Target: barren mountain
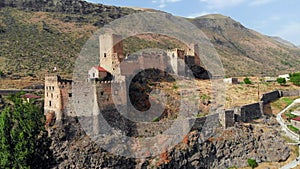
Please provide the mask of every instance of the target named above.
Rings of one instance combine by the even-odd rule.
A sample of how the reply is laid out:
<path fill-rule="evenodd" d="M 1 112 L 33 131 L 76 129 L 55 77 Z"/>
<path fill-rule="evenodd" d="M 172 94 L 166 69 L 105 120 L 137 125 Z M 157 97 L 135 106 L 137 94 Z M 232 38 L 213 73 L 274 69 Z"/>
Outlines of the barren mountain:
<path fill-rule="evenodd" d="M 299 68 L 300 50 L 295 46 L 293 46 L 286 42 L 284 43 L 267 36 L 261 34 L 245 27 L 243 25 L 229 17 L 217 14 L 209 15 L 196 18 L 191 21 L 206 34 L 213 44 L 218 52 L 223 63 L 227 75 L 232 76 L 255 75 L 257 76 L 272 75 L 294 71 L 299 71 L 298 66 Z"/>
<path fill-rule="evenodd" d="M 0 70 L 8 77 L 15 75 L 38 77 L 42 79 L 46 71 L 50 70 L 57 66 L 59 73 L 67 76 L 71 74 L 75 60 L 85 42 L 95 31 L 111 21 L 132 13 L 145 11 L 135 9 L 94 4 L 79 0 L 46 0 L 42 1 L 34 0 L 5 0 L 0 2 Z M 224 66 L 227 76 L 264 75 L 271 75 L 296 71 L 300 64 L 300 49 L 254 31 L 246 28 L 242 25 L 229 17 L 218 15 L 208 15 L 193 19 L 188 19 L 205 33 L 210 39 L 219 54 Z M 179 43 L 164 36 L 143 36 L 133 37 L 125 40 L 124 44 L 126 53 L 130 53 L 138 50 L 142 48 L 156 47 L 167 49 L 181 46 Z"/>

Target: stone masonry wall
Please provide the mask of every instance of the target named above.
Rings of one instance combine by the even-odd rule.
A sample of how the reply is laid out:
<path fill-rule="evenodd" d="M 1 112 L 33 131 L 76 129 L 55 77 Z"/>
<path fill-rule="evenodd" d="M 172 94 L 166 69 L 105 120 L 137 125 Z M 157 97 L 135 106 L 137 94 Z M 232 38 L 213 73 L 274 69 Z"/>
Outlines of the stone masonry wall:
<path fill-rule="evenodd" d="M 235 120 L 234 110 L 222 110 L 219 114 L 219 118 L 220 122 L 225 129 L 229 127 L 230 127 L 234 126 Z"/>
<path fill-rule="evenodd" d="M 259 103 L 256 103 L 245 105 L 239 108 L 235 108 L 235 111 L 234 109 L 236 116 L 236 121 L 248 122 L 254 119 L 259 118 L 261 117 L 263 113 L 262 104 L 264 103 L 260 102 L 257 102 Z"/>
<path fill-rule="evenodd" d="M 296 96 L 300 96 L 300 90 L 292 90 L 288 91 L 282 91 L 282 97 Z"/>
<path fill-rule="evenodd" d="M 264 104 L 267 104 L 272 102 L 280 98 L 281 96 L 282 98 L 282 92 L 278 90 L 275 91 L 263 94 L 262 99 L 261 97 L 261 102 L 262 100 Z"/>

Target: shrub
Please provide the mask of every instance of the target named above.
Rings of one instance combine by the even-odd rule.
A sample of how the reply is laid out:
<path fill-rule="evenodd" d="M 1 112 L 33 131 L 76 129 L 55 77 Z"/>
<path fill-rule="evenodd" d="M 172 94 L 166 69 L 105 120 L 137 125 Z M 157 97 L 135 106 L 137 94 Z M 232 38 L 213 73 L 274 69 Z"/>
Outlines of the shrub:
<path fill-rule="evenodd" d="M 300 73 L 294 73 L 290 74 L 290 81 L 295 85 L 300 86 Z"/>
<path fill-rule="evenodd" d="M 247 84 L 252 84 L 251 80 L 247 77 L 243 79 L 244 83 Z"/>
<path fill-rule="evenodd" d="M 286 83 L 286 79 L 284 78 L 277 78 L 277 82 L 281 85 L 285 85 Z"/>
<path fill-rule="evenodd" d="M 175 90 L 179 88 L 175 83 L 173 86 L 173 90 L 174 88 Z"/>
<path fill-rule="evenodd" d="M 300 132 L 298 131 L 300 130 L 292 125 L 287 125 L 288 128 L 294 132 L 296 133 Z"/>
<path fill-rule="evenodd" d="M 160 118 L 159 117 L 155 117 L 152 121 L 153 122 L 159 122 Z"/>
<path fill-rule="evenodd" d="M 252 159 L 248 159 L 247 161 L 249 166 L 253 169 L 259 165 L 257 163 L 256 160 Z"/>

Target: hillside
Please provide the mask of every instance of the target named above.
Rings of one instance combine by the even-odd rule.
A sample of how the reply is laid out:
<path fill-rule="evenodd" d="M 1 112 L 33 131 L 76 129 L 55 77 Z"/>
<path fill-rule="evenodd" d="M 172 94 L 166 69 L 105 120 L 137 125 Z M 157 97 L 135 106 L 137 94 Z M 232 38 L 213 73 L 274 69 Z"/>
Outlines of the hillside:
<path fill-rule="evenodd" d="M 111 21 L 126 15 L 142 11 L 137 9 L 109 6 L 98 4 L 94 4 L 79 0 L 49 0 L 45 1 L 31 0 L 6 0 L 0 2 L 0 68 L 8 78 L 18 74 L 22 77 L 32 77 L 36 80 L 42 80 L 46 72 L 57 66 L 58 72 L 64 76 L 70 77 L 73 67 L 74 62 L 82 47 L 86 41 L 95 31 Z M 297 70 L 300 64 L 299 60 L 300 56 L 300 49 L 290 46 L 246 28 L 242 25 L 228 17 L 220 15 L 209 15 L 189 20 L 202 30 L 209 37 L 216 48 L 222 60 L 227 76 L 266 75 L 285 73 Z M 165 36 L 147 35 L 136 36 L 125 40 L 124 44 L 125 50 L 125 54 L 134 52 L 142 48 L 157 47 L 164 49 L 169 49 L 183 46 L 178 42 Z"/>
<path fill-rule="evenodd" d="M 273 75 L 295 71 L 299 71 L 300 50 L 294 46 L 279 41 L 249 29 L 238 22 L 228 17 L 217 14 L 212 15 L 207 15 L 193 19 L 190 21 L 203 31 L 209 38 L 215 47 L 219 54 L 223 63 L 227 75 L 232 76 L 258 76 Z"/>

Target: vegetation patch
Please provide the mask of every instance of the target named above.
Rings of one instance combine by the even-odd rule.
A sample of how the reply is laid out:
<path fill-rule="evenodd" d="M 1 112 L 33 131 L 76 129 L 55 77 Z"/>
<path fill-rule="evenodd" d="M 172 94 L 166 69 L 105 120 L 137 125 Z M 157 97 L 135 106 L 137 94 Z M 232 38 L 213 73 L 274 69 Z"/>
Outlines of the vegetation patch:
<path fill-rule="evenodd" d="M 297 133 L 299 132 L 299 129 L 292 125 L 287 125 L 288 128 L 294 132 Z"/>

